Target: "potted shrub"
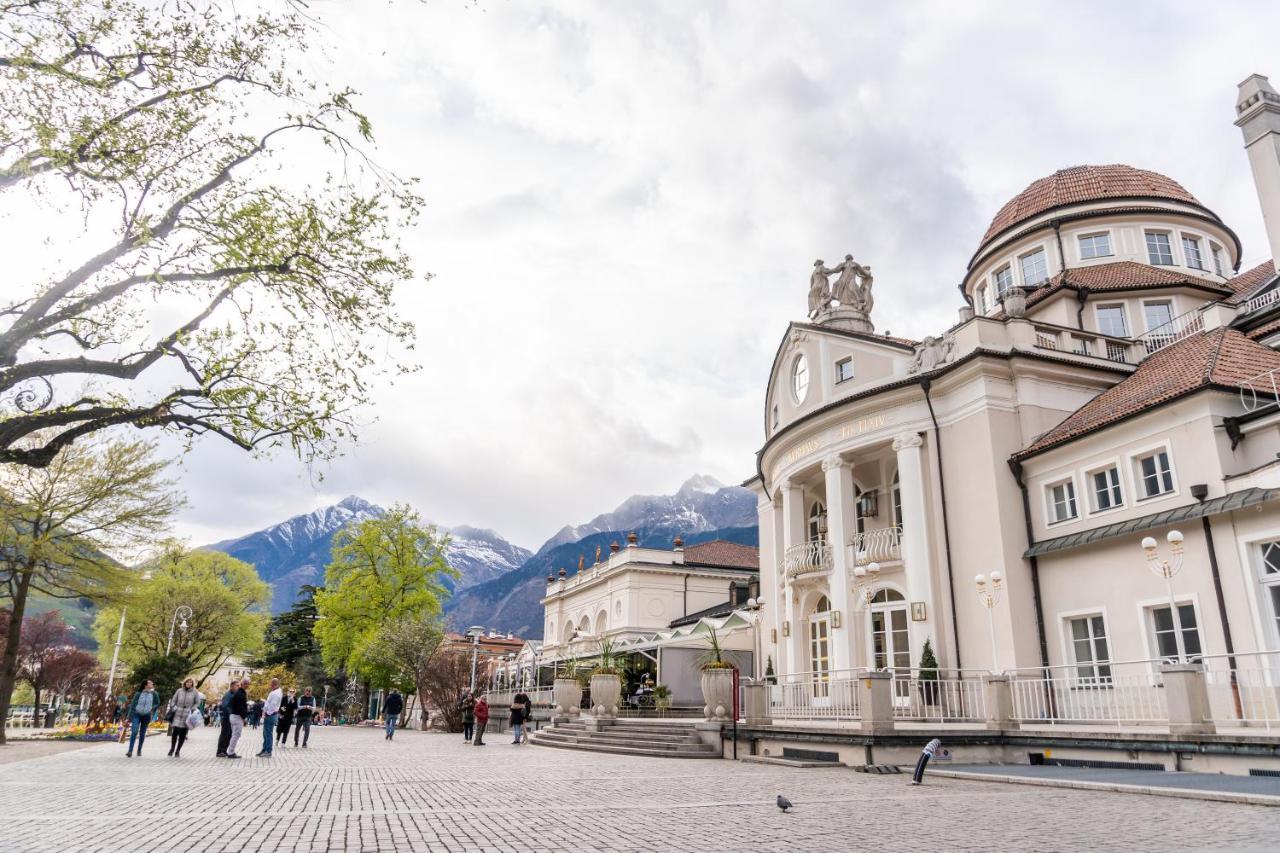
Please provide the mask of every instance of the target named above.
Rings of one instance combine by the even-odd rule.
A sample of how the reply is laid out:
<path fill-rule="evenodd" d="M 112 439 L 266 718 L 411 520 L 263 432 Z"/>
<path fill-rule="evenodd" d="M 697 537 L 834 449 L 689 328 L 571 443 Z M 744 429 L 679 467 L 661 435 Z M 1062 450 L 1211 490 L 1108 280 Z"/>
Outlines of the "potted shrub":
<path fill-rule="evenodd" d="M 554 680 L 553 689 L 553 702 L 556 714 L 574 716 L 579 714 L 583 690 L 580 680 L 579 667 L 578 661 L 574 658 L 569 658 L 562 662 L 560 669 Z"/>
<path fill-rule="evenodd" d="M 704 700 L 704 716 L 706 720 L 723 722 L 731 720 L 733 709 L 733 680 L 734 666 L 724 658 L 724 653 L 715 630 L 708 625 L 707 648 L 701 660 L 701 687 Z"/>
<path fill-rule="evenodd" d="M 657 711 L 664 714 L 671 708 L 671 692 L 669 686 L 664 684 L 659 683 L 654 688 L 654 706 Z"/>
<path fill-rule="evenodd" d="M 922 650 L 917 677 L 923 701 L 926 706 L 932 707 L 938 705 L 939 689 L 938 679 L 939 681 L 938 663 L 930 639 L 926 639 Z"/>
<path fill-rule="evenodd" d="M 612 639 L 606 637 L 599 640 L 599 650 L 597 662 L 591 676 L 590 692 L 593 714 L 598 718 L 610 719 L 616 716 L 621 695 L 621 673 L 623 669 L 623 663 Z"/>

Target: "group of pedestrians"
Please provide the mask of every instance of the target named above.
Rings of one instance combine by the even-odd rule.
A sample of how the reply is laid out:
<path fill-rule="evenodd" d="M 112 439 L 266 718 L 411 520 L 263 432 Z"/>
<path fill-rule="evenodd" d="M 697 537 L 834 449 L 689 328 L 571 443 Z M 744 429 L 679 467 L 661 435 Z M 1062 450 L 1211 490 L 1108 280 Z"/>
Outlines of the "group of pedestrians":
<path fill-rule="evenodd" d="M 319 710 L 311 688 L 306 688 L 300 697 L 291 689 L 287 693 L 281 688 L 279 680 L 273 678 L 266 698 L 261 704 L 261 721 L 264 727 L 262 748 L 257 757 L 271 757 L 275 744 L 286 745 L 290 728 L 294 733 L 294 746 L 308 747 L 311 725 Z M 210 716 L 220 727 L 216 756 L 222 758 L 240 758 L 237 749 L 252 708 L 247 695 L 248 679 L 234 679 Z M 194 680 L 188 677 L 167 702 L 164 719 L 169 725 L 169 756 L 180 757 L 190 729 L 204 723 L 204 696 L 196 689 Z M 125 757 L 141 756 L 149 726 L 161 711 L 163 705 L 152 680 L 145 680 L 125 705 L 130 743 Z"/>
<path fill-rule="evenodd" d="M 484 746 L 483 737 L 492 712 L 483 691 L 465 692 L 460 702 L 462 716 L 464 741 L 475 746 Z M 527 741 L 527 726 L 532 717 L 532 703 L 527 694 L 521 691 L 513 697 L 509 710 L 509 720 L 514 738 L 511 744 L 516 745 Z"/>

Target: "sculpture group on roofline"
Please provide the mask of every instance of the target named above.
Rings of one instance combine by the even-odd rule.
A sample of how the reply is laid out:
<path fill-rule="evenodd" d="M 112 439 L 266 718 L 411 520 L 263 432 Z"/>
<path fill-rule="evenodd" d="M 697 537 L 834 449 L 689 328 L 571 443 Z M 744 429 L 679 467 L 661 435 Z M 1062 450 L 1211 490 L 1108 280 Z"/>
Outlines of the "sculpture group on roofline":
<path fill-rule="evenodd" d="M 820 315 L 835 310 L 838 304 L 840 310 L 850 311 L 864 318 L 868 318 L 874 303 L 872 292 L 873 277 L 869 266 L 864 266 L 854 261 L 851 255 L 846 254 L 843 262 L 832 268 L 827 268 L 822 260 L 816 260 L 810 279 L 808 302 L 808 314 L 811 319 L 817 319 Z M 830 282 L 830 276 L 840 274 L 833 286 Z"/>

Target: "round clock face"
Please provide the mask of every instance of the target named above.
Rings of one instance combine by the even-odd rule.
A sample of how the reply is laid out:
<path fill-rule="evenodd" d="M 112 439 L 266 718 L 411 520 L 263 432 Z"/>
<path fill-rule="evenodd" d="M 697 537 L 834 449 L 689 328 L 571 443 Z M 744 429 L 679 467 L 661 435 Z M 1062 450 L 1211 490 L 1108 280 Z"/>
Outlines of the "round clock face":
<path fill-rule="evenodd" d="M 797 404 L 803 403 L 806 397 L 810 379 L 807 358 L 803 355 L 798 355 L 794 363 L 792 379 L 794 399 Z"/>

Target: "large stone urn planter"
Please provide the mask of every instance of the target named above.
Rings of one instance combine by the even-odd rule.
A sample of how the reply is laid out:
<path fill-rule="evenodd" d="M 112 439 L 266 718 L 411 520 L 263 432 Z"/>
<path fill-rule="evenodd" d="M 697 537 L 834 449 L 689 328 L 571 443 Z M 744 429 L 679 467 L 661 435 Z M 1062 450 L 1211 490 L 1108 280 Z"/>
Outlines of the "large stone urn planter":
<path fill-rule="evenodd" d="M 555 678 L 553 688 L 553 702 L 556 714 L 574 716 L 579 714 L 582 697 L 582 687 L 576 678 Z"/>
<path fill-rule="evenodd" d="M 734 670 L 730 668 L 707 668 L 701 672 L 701 688 L 704 699 L 704 716 L 706 720 L 720 722 L 732 722 L 733 702 L 733 678 Z"/>
<path fill-rule="evenodd" d="M 590 683 L 592 708 L 594 715 L 598 718 L 612 718 L 616 716 L 621 695 L 621 682 L 618 675 L 597 673 L 592 675 Z"/>

